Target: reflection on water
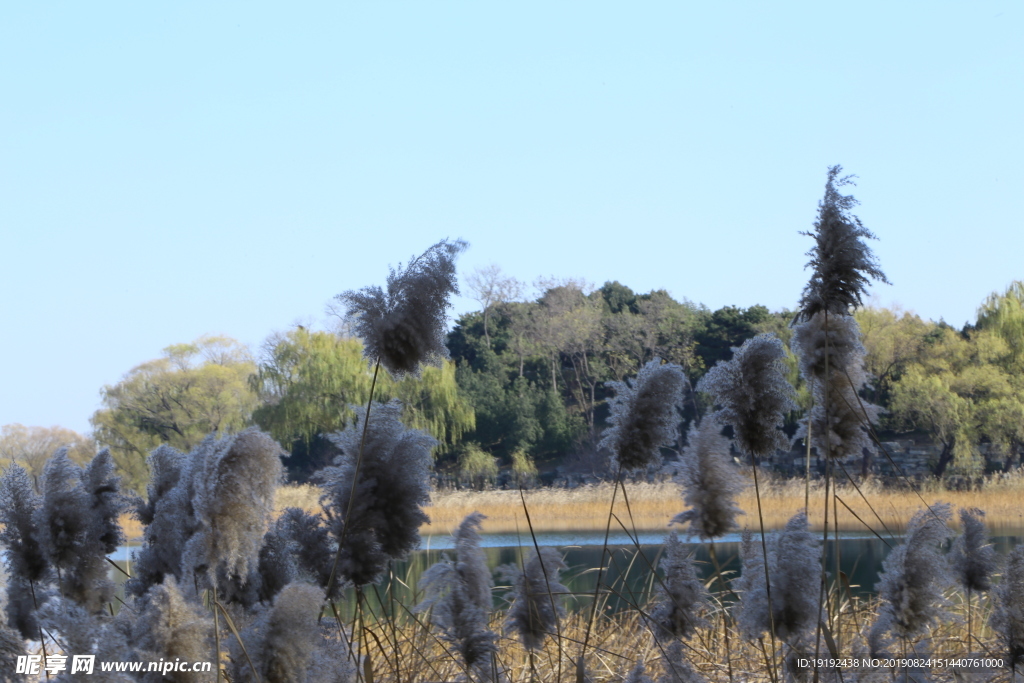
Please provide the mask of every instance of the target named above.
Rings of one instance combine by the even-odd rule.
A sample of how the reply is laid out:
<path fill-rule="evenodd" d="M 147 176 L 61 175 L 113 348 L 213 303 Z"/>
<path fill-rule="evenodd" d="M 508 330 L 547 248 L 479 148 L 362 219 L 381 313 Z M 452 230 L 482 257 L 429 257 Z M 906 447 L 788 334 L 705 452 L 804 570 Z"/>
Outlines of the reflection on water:
<path fill-rule="evenodd" d="M 664 534 L 641 533 L 638 540 L 642 551 L 625 535 L 612 536 L 609 543 L 610 559 L 605 564 L 604 582 L 611 590 L 602 596 L 603 609 L 610 612 L 641 606 L 647 601 L 657 580 L 652 573 L 662 554 Z M 453 556 L 450 537 L 424 537 L 424 549 L 414 554 L 408 561 L 395 564 L 392 574 L 384 578 L 379 585 L 365 588 L 364 595 L 374 613 L 405 613 L 422 599 L 422 593 L 416 588 L 422 572 L 446 555 Z M 536 544 L 559 548 L 569 568 L 562 580 L 572 594 L 566 598 L 566 608 L 575 609 L 591 606 L 597 579 L 597 568 L 601 560 L 603 533 L 561 534 L 537 534 Z M 846 535 L 839 542 L 840 569 L 847 577 L 854 595 L 864 597 L 871 595 L 884 559 L 897 541 L 870 536 Z M 496 570 L 503 565 L 520 566 L 533 550 L 534 538 L 512 535 L 485 535 L 483 545 L 489 568 Z M 715 542 L 716 557 L 727 580 L 735 579 L 740 574 L 739 537 L 734 535 Z M 700 575 L 708 582 L 714 574 L 709 543 L 689 543 Z M 994 536 L 991 541 L 1000 557 L 1005 557 L 1024 535 L 1024 531 L 1009 535 Z M 496 571 L 495 608 L 505 608 L 507 604 L 503 597 L 508 589 Z M 350 589 L 341 608 L 343 618 L 350 619 L 354 611 L 355 593 Z M 826 561 L 830 577 L 834 573 L 835 543 L 831 538 L 826 546 Z M 111 558 L 121 567 L 125 567 L 126 549 L 121 547 Z M 809 588 L 817 588 L 819 576 L 807 576 Z M 118 582 L 124 579 L 123 573 L 116 572 Z"/>

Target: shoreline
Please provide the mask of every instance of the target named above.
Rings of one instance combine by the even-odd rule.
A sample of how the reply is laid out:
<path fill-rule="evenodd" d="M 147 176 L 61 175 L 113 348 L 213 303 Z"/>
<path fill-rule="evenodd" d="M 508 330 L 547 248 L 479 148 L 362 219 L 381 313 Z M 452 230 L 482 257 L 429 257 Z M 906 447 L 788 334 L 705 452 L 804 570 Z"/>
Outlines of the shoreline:
<path fill-rule="evenodd" d="M 840 532 L 901 532 L 915 512 L 940 501 L 953 505 L 952 527 L 959 527 L 958 507 L 977 507 L 984 511 L 989 532 L 1024 529 L 1024 483 L 1013 481 L 988 485 L 979 491 L 913 491 L 884 488 L 871 482 L 859 485 L 864 496 L 851 486 L 839 486 L 837 504 Z M 432 521 L 419 529 L 422 536 L 435 538 L 450 534 L 467 514 L 477 511 L 486 515 L 482 530 L 483 534 L 519 534 L 528 539 L 530 530 L 518 490 L 491 490 L 487 491 L 435 491 L 425 511 Z M 604 533 L 612 491 L 610 482 L 571 489 L 540 488 L 523 491 L 534 533 Z M 671 519 L 686 509 L 677 484 L 626 483 L 629 508 L 620 493 L 616 499 L 612 532 L 669 532 L 673 527 L 684 536 L 686 531 L 678 525 L 668 526 Z M 762 486 L 761 504 L 765 530 L 778 530 L 805 505 L 805 483 L 801 480 L 771 481 Z M 279 512 L 287 507 L 298 507 L 310 511 L 317 509 L 318 489 L 309 485 L 292 485 L 279 488 L 275 508 Z M 759 529 L 756 498 L 750 487 L 736 499 L 745 514 L 739 517 L 740 528 Z M 811 483 L 809 524 L 812 530 L 822 531 L 824 485 L 817 481 Z M 129 543 L 141 540 L 143 526 L 127 515 L 120 520 Z M 830 500 L 829 527 L 833 527 L 833 508 Z"/>

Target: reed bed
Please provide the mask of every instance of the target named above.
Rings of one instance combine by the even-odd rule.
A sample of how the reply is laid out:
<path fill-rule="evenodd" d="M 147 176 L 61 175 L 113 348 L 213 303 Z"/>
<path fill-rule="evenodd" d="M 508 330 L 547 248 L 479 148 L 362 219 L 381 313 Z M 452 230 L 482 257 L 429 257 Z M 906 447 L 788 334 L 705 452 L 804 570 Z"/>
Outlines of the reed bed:
<path fill-rule="evenodd" d="M 877 531 L 902 529 L 915 511 L 940 499 L 957 507 L 985 509 L 989 529 L 1024 529 L 1024 507 L 1019 504 L 1024 488 L 1024 478 L 1007 477 L 989 479 L 980 490 L 952 491 L 933 486 L 920 490 L 885 488 L 872 481 L 859 485 L 860 492 L 849 484 L 839 487 L 838 496 L 848 509 L 840 503 L 838 509 L 839 528 L 845 531 L 868 531 L 867 524 Z M 538 489 L 524 492 L 536 532 L 604 531 L 613 485 L 600 484 L 572 489 Z M 431 525 L 420 529 L 423 534 L 448 534 L 469 512 L 478 511 L 487 516 L 484 533 L 512 532 L 524 529 L 523 506 L 518 491 L 435 492 L 426 511 L 431 518 Z M 665 530 L 669 520 L 685 508 L 674 483 L 628 484 L 630 509 L 636 530 Z M 762 485 L 761 500 L 766 529 L 782 529 L 795 510 L 803 509 L 805 502 L 805 483 L 801 480 L 777 480 Z M 815 481 L 811 484 L 809 520 L 811 528 L 821 530 L 823 521 L 823 482 Z M 736 501 L 746 514 L 745 523 L 750 527 L 756 525 L 756 502 L 753 490 L 749 489 Z M 629 527 L 627 508 L 624 503 L 616 503 L 617 513 Z M 830 509 L 830 529 L 833 523 Z"/>

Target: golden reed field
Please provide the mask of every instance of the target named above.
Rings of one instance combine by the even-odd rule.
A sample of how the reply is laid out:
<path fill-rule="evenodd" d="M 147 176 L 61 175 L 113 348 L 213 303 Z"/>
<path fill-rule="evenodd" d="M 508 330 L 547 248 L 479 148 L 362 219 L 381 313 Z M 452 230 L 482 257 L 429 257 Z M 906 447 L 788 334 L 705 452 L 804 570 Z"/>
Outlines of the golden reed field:
<path fill-rule="evenodd" d="M 964 491 L 946 490 L 934 483 L 916 491 L 905 488 L 884 487 L 870 480 L 860 485 L 860 491 L 848 484 L 839 486 L 838 516 L 840 529 L 850 531 L 866 531 L 865 523 L 877 531 L 902 529 L 916 510 L 939 501 L 951 503 L 955 507 L 978 507 L 986 513 L 986 523 L 990 529 L 1024 529 L 1024 475 L 989 477 L 978 490 Z M 545 488 L 528 490 L 523 493 L 534 532 L 575 531 L 604 531 L 612 489 L 611 483 L 569 490 Z M 430 506 L 425 509 L 432 522 L 421 529 L 423 535 L 449 534 L 470 512 L 478 511 L 487 515 L 482 531 L 493 533 L 511 532 L 528 528 L 519 491 L 509 490 L 434 492 Z M 686 509 L 676 484 L 627 483 L 628 510 L 620 491 L 617 497 L 616 514 L 628 528 L 646 531 L 665 529 L 672 517 Z M 762 482 L 761 501 L 766 529 L 778 529 L 805 504 L 805 483 L 802 479 Z M 318 489 L 310 485 L 290 485 L 279 488 L 276 508 L 297 507 L 311 511 L 317 508 Z M 810 489 L 810 521 L 812 528 L 821 529 L 823 517 L 823 483 L 813 480 Z M 744 524 L 753 529 L 758 527 L 756 499 L 752 485 L 739 499 L 739 505 L 746 513 Z M 142 527 L 133 519 L 126 517 L 121 520 L 130 541 L 141 537 Z M 833 524 L 833 511 L 829 509 L 830 529 Z"/>

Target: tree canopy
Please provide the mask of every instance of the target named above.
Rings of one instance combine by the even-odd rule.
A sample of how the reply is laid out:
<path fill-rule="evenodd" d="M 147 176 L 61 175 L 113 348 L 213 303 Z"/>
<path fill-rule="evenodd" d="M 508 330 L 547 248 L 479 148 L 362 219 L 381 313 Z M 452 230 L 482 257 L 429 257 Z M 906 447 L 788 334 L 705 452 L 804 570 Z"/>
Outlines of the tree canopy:
<path fill-rule="evenodd" d="M 162 357 L 136 366 L 117 384 L 104 387 L 101 392 L 103 407 L 92 416 L 94 436 L 99 444 L 109 447 L 127 487 L 139 491 L 143 490 L 148 476 L 146 458 L 151 450 L 162 443 L 187 452 L 212 432 L 226 433 L 238 431 L 247 426 L 252 412 L 258 404 L 257 396 L 250 387 L 248 379 L 256 367 L 247 349 L 234 339 L 221 336 L 204 336 L 188 344 L 175 344 L 164 349 Z"/>

